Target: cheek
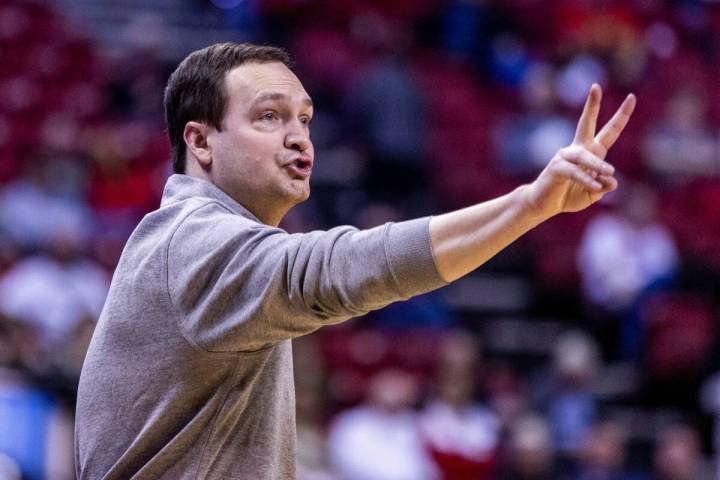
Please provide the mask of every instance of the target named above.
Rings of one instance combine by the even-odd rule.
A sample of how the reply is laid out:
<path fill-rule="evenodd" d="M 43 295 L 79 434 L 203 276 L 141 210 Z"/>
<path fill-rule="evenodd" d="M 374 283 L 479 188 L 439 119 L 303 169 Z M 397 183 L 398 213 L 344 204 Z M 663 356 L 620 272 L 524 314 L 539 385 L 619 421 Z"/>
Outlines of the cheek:
<path fill-rule="evenodd" d="M 278 173 L 278 154 L 283 148 L 283 138 L 280 132 L 259 132 L 248 128 L 216 140 L 216 159 L 220 165 L 218 169 L 222 173 L 236 176 L 243 175 L 247 181 L 253 182 L 253 180 L 260 182 L 262 177 Z"/>
<path fill-rule="evenodd" d="M 252 142 L 239 135 L 227 135 L 217 141 L 215 148 L 216 156 L 222 169 L 226 171 L 233 170 L 237 170 L 248 162 L 248 158 L 252 159 L 253 155 L 251 148 Z"/>
<path fill-rule="evenodd" d="M 212 148 L 214 162 L 216 163 L 218 168 L 223 169 L 232 155 L 233 148 L 232 147 L 232 139 L 226 135 L 222 135 L 215 138 L 211 146 Z"/>
<path fill-rule="evenodd" d="M 278 146 L 282 146 L 282 136 L 276 132 L 266 132 L 250 131 L 247 135 L 237 136 L 234 141 L 234 145 L 239 154 L 245 154 L 249 156 L 260 158 L 268 158 L 275 154 L 278 150 Z"/>

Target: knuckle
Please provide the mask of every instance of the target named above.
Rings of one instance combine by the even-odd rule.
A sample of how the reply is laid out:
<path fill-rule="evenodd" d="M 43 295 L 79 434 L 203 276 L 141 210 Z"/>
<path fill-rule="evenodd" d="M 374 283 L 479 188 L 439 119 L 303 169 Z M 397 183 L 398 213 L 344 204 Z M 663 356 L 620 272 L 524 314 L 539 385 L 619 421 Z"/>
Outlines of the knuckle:
<path fill-rule="evenodd" d="M 555 175 L 559 175 L 563 172 L 562 163 L 558 162 L 554 162 L 549 165 L 548 170 L 551 174 Z"/>
<path fill-rule="evenodd" d="M 577 157 L 582 150 L 583 146 L 579 143 L 574 143 L 570 146 L 566 147 L 563 151 L 564 156 L 568 158 L 573 158 Z"/>

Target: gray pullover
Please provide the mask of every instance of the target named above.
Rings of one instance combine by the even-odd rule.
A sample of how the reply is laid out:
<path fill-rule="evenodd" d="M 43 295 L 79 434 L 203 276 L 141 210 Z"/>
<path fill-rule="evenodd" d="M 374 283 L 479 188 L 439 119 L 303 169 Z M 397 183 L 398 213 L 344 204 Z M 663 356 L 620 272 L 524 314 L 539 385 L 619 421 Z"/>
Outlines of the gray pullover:
<path fill-rule="evenodd" d="M 295 479 L 295 403 L 290 339 L 444 285 L 432 259 L 428 218 L 384 225 L 363 232 L 348 226 L 296 235 L 265 225 L 213 184 L 189 176 L 171 175 L 166 185 L 160 208 L 144 217 L 126 243 L 84 363 L 78 391 L 75 449 L 78 479 Z"/>

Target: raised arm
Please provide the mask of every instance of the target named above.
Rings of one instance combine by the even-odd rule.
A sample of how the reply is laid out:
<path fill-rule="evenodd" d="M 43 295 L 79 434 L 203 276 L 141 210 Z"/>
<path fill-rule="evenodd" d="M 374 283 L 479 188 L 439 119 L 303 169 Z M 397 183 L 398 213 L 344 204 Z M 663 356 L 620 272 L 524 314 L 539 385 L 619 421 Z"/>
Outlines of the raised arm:
<path fill-rule="evenodd" d="M 635 96 L 630 94 L 599 133 L 595 134 L 602 93 L 598 85 L 594 84 L 591 88 L 578 124 L 575 137 L 571 145 L 558 151 L 539 175 L 532 183 L 524 185 L 501 197 L 460 210 L 434 217 L 430 223 L 430 236 L 434 255 L 439 273 L 445 281 L 453 281 L 476 269 L 523 234 L 542 222 L 559 213 L 580 211 L 595 203 L 605 194 L 618 188 L 612 165 L 604 161 L 608 151 L 616 141 L 628 122 L 636 103 Z"/>

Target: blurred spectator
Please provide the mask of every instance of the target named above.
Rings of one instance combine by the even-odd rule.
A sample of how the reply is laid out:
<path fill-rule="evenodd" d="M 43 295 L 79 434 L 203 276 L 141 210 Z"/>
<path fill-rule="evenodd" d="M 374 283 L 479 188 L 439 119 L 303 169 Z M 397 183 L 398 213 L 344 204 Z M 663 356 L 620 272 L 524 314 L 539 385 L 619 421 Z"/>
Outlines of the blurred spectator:
<path fill-rule="evenodd" d="M 493 79 L 498 82 L 502 86 L 516 86 L 522 83 L 526 73 L 530 67 L 531 63 L 530 55 L 527 47 L 523 39 L 519 33 L 505 31 L 498 34 L 493 37 L 490 45 L 489 58 L 489 72 Z"/>
<path fill-rule="evenodd" d="M 64 344 L 52 349 L 44 360 L 41 373 L 45 380 L 48 387 L 53 389 L 60 400 L 73 404 L 76 396 L 81 370 L 96 324 L 96 317 L 85 316 L 68 335 L 68 339 Z"/>
<path fill-rule="evenodd" d="M 421 480 L 438 478 L 431 461 L 424 450 L 417 422 L 417 415 L 411 408 L 418 399 L 418 386 L 414 378 L 404 372 L 397 370 L 383 370 L 372 379 L 369 389 L 368 398 L 364 404 L 340 413 L 333 422 L 328 441 L 331 460 L 338 474 L 345 480 Z"/>
<path fill-rule="evenodd" d="M 13 241 L 9 234 L 0 227 L 0 278 L 6 270 L 10 268 L 19 257 L 20 253 L 18 245 Z"/>
<path fill-rule="evenodd" d="M 703 410 L 708 414 L 714 416 L 713 441 L 715 472 L 716 479 L 720 477 L 720 372 L 715 372 L 707 378 L 702 386 L 700 393 L 700 404 Z"/>
<path fill-rule="evenodd" d="M 425 122 L 425 101 L 412 73 L 406 52 L 412 43 L 411 31 L 403 24 L 393 25 L 381 17 L 373 16 L 364 25 L 365 36 L 372 38 L 381 54 L 381 58 L 360 73 L 347 93 L 347 109 L 352 112 L 360 137 L 368 146 L 371 161 L 367 173 L 367 187 L 374 197 L 387 201 L 406 200 L 403 194 L 411 193 L 427 184 L 424 146 Z"/>
<path fill-rule="evenodd" d="M 657 441 L 654 459 L 654 473 L 653 480 L 712 480 L 712 475 L 705 467 L 701 453 L 701 444 L 698 432 L 689 425 L 677 424 L 668 427 L 661 432 Z"/>
<path fill-rule="evenodd" d="M 82 257 L 81 252 L 83 245 L 82 232 L 74 231 L 66 231 L 58 234 L 50 240 L 48 251 L 22 259 L 0 277 L 0 311 L 28 323 L 38 329 L 44 348 L 61 347 L 68 339 L 73 330 L 86 318 L 96 319 L 99 315 L 104 303 L 109 286 L 109 278 L 105 271 L 89 259 Z"/>
<path fill-rule="evenodd" d="M 629 393 L 623 400 L 641 408 L 680 405 L 686 412 L 695 407 L 696 389 L 702 370 L 717 371 L 717 362 L 705 358 L 717 323 L 713 305 L 693 292 L 659 296 L 679 269 L 713 296 L 718 286 L 718 127 L 720 96 L 712 84 L 720 51 L 720 16 L 709 2 L 490 0 L 181 0 L 122 7 L 130 21 L 106 33 L 129 47 L 109 67 L 100 42 L 75 38 L 72 25 L 41 2 L 0 1 L 0 143 L 0 306 L 0 310 L 18 317 L 0 324 L 0 478 L 68 478 L 67 414 L 58 403 L 73 400 L 77 375 L 107 290 L 108 275 L 84 254 L 87 250 L 108 270 L 114 268 L 126 238 L 141 216 L 156 205 L 168 170 L 167 144 L 160 121 L 168 35 L 176 28 L 205 39 L 203 27 L 219 19 L 213 37 L 232 24 L 239 39 L 266 33 L 272 43 L 292 39 L 299 73 L 318 104 L 312 136 L 321 158 L 313 175 L 314 201 L 288 218 L 285 227 L 294 233 L 349 222 L 365 227 L 437 211 L 435 201 L 456 207 L 502 193 L 541 168 L 573 136 L 575 115 L 591 82 L 603 83 L 607 105 L 628 89 L 641 98 L 622 152 L 609 159 L 623 172 L 649 184 L 622 181 L 617 206 L 595 216 L 578 242 L 587 218 L 557 220 L 536 251 L 541 252 L 540 274 L 539 292 L 553 282 L 572 287 L 562 301 L 548 296 L 516 314 L 526 319 L 539 313 L 577 318 L 575 276 L 579 272 L 589 312 L 621 329 L 620 350 L 642 378 L 658 382 L 653 391 Z M 343 479 L 501 478 L 566 480 L 559 471 L 575 466 L 571 479 L 623 478 L 624 439 L 612 421 L 593 426 L 599 411 L 594 391 L 601 365 L 597 345 L 584 335 L 568 334 L 557 343 L 550 374 L 538 367 L 536 352 L 493 352 L 488 364 L 480 364 L 476 347 L 463 335 L 450 335 L 445 343 L 432 395 L 419 420 L 411 408 L 417 401 L 417 385 L 403 373 L 384 373 L 375 379 L 367 403 L 338 415 L 327 444 L 324 424 L 335 407 L 322 390 L 335 379 L 348 392 L 334 401 L 344 405 L 359 401 L 372 371 L 399 365 L 423 375 L 432 370 L 439 333 L 463 320 L 476 321 L 483 313 L 454 311 L 437 292 L 394 304 L 361 321 L 385 330 L 367 330 L 334 347 L 341 361 L 320 361 L 313 340 L 295 342 L 297 367 L 298 473 L 301 480 L 338 479 L 329 467 L 328 448 Z M 640 457 L 647 460 L 645 477 L 655 480 L 704 479 L 698 434 L 688 426 L 667 428 L 658 439 L 654 462 L 645 443 Z M 701 406 L 716 418 L 715 451 L 720 452 L 720 379 L 707 378 Z M 679 259 L 673 239 L 654 213 L 658 195 L 683 251 Z M 521 416 L 529 407 L 528 378 L 541 378 L 532 391 L 545 418 Z M 172 6 L 174 19 L 193 18 L 193 25 L 171 25 L 150 9 Z M 475 386 L 482 377 L 489 409 L 478 404 Z M 528 266 L 512 272 L 534 281 Z M 519 241 L 516 259 L 531 255 Z M 497 162 L 488 157 L 493 133 Z M 420 326 L 432 327 L 431 333 L 405 330 Z M 112 7 L 96 8 L 112 17 Z M 427 196 L 429 182 L 438 198 Z"/>
<path fill-rule="evenodd" d="M 643 324 L 647 330 L 647 341 L 643 359 L 649 387 L 658 392 L 663 392 L 664 404 L 690 407 L 697 404 L 697 388 L 704 369 L 703 365 L 712 349 L 712 342 L 717 330 L 716 321 L 708 301 L 700 295 L 677 292 L 672 292 L 655 296 L 643 305 L 641 316 Z"/>
<path fill-rule="evenodd" d="M 28 160 L 26 173 L 0 190 L 0 228 L 7 232 L 15 243 L 28 251 L 48 248 L 55 237 L 65 235 L 69 232 L 75 235 L 87 235 L 92 227 L 92 216 L 83 199 L 72 197 L 82 193 L 74 181 L 75 177 L 82 174 L 74 168 L 77 164 L 69 163 L 60 164 L 52 158 L 35 157 Z"/>
<path fill-rule="evenodd" d="M 603 85 L 607 85 L 607 72 L 603 63 L 596 57 L 587 53 L 581 53 L 573 58 L 559 70 L 556 79 L 555 87 L 556 93 L 561 103 L 570 108 L 580 108 L 584 103 L 588 86 L 594 82 Z"/>
<path fill-rule="evenodd" d="M 529 399 L 527 381 L 526 377 L 518 372 L 515 367 L 506 362 L 493 363 L 487 368 L 486 379 L 487 402 L 491 409 L 498 417 L 502 426 L 502 430 L 506 431 L 521 414 L 529 408 Z"/>
<path fill-rule="evenodd" d="M 643 290 L 655 282 L 669 277 L 676 271 L 678 262 L 677 251 L 671 234 L 657 217 L 657 193 L 648 185 L 627 183 L 619 193 L 620 205 L 617 212 L 598 215 L 589 224 L 581 243 L 578 260 L 585 294 L 589 300 L 608 309 L 617 311 L 627 308 Z"/>
<path fill-rule="evenodd" d="M 627 358 L 637 358 L 643 338 L 642 326 L 637 312 L 638 302 L 642 294 L 663 288 L 677 272 L 679 260 L 674 240 L 666 226 L 662 224 L 657 215 L 657 192 L 646 184 L 627 182 L 619 193 L 619 208 L 614 212 L 597 215 L 589 223 L 581 241 L 577 259 L 585 297 L 593 306 L 620 318 L 621 334 L 621 350 Z"/>
<path fill-rule="evenodd" d="M 595 387 L 600 368 L 600 359 L 598 347 L 592 338 L 581 332 L 569 332 L 561 336 L 558 340 L 553 353 L 553 373 L 549 384 L 545 385 L 544 397 L 543 401 L 553 437 L 553 443 L 557 452 L 559 465 L 564 470 L 572 469 L 583 446 L 583 440 L 596 419 L 598 410 Z"/>
<path fill-rule="evenodd" d="M 487 0 L 454 0 L 445 7 L 442 19 L 442 47 L 452 56 L 479 64 L 486 52 L 487 30 L 490 17 L 487 5 Z"/>
<path fill-rule="evenodd" d="M 297 436 L 297 470 L 298 480 L 333 480 L 337 478 L 330 470 L 328 462 L 324 428 L 322 428 L 323 398 L 322 393 L 323 383 L 327 373 L 322 363 L 317 343 L 319 336 L 307 336 L 296 339 L 293 343 L 293 349 L 295 380 Z"/>
<path fill-rule="evenodd" d="M 505 463 L 505 470 L 497 477 L 501 480 L 557 480 L 555 469 L 552 440 L 548 426 L 542 417 L 532 414 L 528 414 L 517 419 L 510 428 L 508 444 L 508 457 Z"/>
<path fill-rule="evenodd" d="M 89 183 L 88 200 L 93 210 L 96 226 L 92 243 L 94 257 L 107 268 L 114 268 L 129 236 L 142 216 L 158 204 L 164 182 L 169 172 L 169 157 L 167 140 L 154 132 L 155 124 L 136 121 L 128 122 L 107 122 L 88 131 L 87 139 L 89 154 L 95 165 Z"/>
<path fill-rule="evenodd" d="M 447 335 L 443 341 L 440 354 L 438 374 L 435 380 L 436 394 L 422 413 L 420 423 L 424 440 L 444 480 L 491 479 L 496 466 L 500 435 L 500 421 L 492 411 L 475 401 L 475 392 L 481 367 L 477 339 L 466 333 L 456 331 Z"/>
<path fill-rule="evenodd" d="M 626 472 L 624 466 L 626 458 L 626 442 L 625 433 L 622 428 L 617 422 L 606 420 L 593 425 L 584 439 L 579 458 L 579 463 L 576 474 L 570 477 L 574 480 L 625 480 L 630 478 Z"/>
<path fill-rule="evenodd" d="M 36 356 L 32 330 L 22 323 L 0 317 L 0 404 L 0 476 L 7 471 L 12 473 L 12 465 L 8 460 L 12 460 L 21 471 L 23 479 L 32 480 L 52 479 L 67 480 L 74 478 L 73 447 L 73 429 L 70 415 L 60 407 L 51 395 L 31 382 L 25 370 Z M 11 474 L 6 478 L 14 478 Z"/>
<path fill-rule="evenodd" d="M 148 125 L 137 122 L 109 123 L 92 130 L 88 136 L 89 149 L 95 165 L 88 195 L 91 205 L 99 216 L 114 216 L 117 223 L 125 221 L 129 223 L 126 227 L 130 232 L 144 213 L 157 204 L 159 192 L 153 176 L 154 172 L 153 168 L 167 159 L 167 149 L 164 138 L 162 148 L 158 148 L 156 139 Z M 134 139 L 129 145 L 128 138 Z"/>
<path fill-rule="evenodd" d="M 538 62 L 529 69 L 521 86 L 521 93 L 524 104 L 522 112 L 509 119 L 498 131 L 498 145 L 501 162 L 501 169 L 508 174 L 527 174 L 540 171 L 555 154 L 557 150 L 569 144 L 573 140 L 575 125 L 558 111 L 556 99 L 553 87 L 553 77 L 555 73 L 549 64 Z"/>
<path fill-rule="evenodd" d="M 644 152 L 647 164 L 655 173 L 672 178 L 675 183 L 680 179 L 697 176 L 709 176 L 718 174 L 717 139 L 707 122 L 708 106 L 704 93 L 691 85 L 677 86 L 675 91 L 667 97 L 664 115 L 649 129 L 644 144 Z"/>
<path fill-rule="evenodd" d="M 122 56 L 116 60 L 112 68 L 113 76 L 108 87 L 113 110 L 117 114 L 125 118 L 143 121 L 150 119 L 159 119 L 163 117 L 162 102 L 158 93 L 163 90 L 167 76 L 160 58 L 164 42 L 161 35 L 159 41 L 148 38 L 149 42 L 145 42 L 141 37 L 151 31 L 151 37 L 159 34 L 158 29 L 163 29 L 163 22 L 159 19 L 145 18 L 137 19 L 138 23 L 134 27 L 126 29 L 126 34 L 137 37 L 135 41 L 145 44 L 131 50 L 122 52 Z"/>

